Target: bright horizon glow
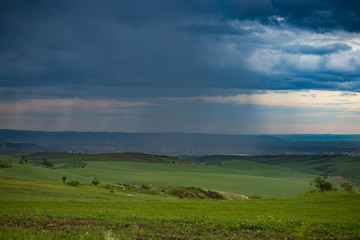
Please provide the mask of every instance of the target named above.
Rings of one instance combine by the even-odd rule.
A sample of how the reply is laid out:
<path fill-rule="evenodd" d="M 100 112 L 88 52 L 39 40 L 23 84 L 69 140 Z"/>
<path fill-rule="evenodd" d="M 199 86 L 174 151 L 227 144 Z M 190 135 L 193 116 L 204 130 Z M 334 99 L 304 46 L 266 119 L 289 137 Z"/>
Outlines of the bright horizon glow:
<path fill-rule="evenodd" d="M 185 98 L 148 98 L 136 101 L 120 100 L 68 99 L 35 99 L 0 102 L 0 113 L 2 117 L 1 128 L 53 131 L 89 131 L 128 132 L 178 132 L 201 133 L 238 134 L 360 134 L 360 97 L 359 93 L 349 91 L 297 90 L 279 91 L 269 90 L 267 91 L 254 91 L 248 94 L 238 94 L 231 96 L 205 96 Z M 207 108 L 216 109 L 209 114 L 205 121 L 201 112 L 192 110 L 193 105 L 196 108 Z M 241 106 L 246 107 L 246 115 L 242 114 Z M 179 115 L 179 107 L 184 114 Z M 149 122 L 143 121 L 148 118 Z"/>
<path fill-rule="evenodd" d="M 304 107 L 341 108 L 345 110 L 353 110 L 360 111 L 360 94 L 349 91 L 337 91 L 315 90 L 295 91 L 297 90 L 286 90 L 278 91 L 271 90 L 267 91 L 256 91 L 250 94 L 241 94 L 233 96 L 224 97 L 220 96 L 214 97 L 198 97 L 205 101 L 222 103 L 243 104 L 251 104 L 271 106 Z"/>

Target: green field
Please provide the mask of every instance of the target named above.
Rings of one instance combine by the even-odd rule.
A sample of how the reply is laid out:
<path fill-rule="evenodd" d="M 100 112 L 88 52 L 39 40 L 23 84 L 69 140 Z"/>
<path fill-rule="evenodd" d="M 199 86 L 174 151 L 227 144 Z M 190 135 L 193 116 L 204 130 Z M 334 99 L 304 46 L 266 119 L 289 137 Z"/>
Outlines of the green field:
<path fill-rule="evenodd" d="M 310 181 L 321 174 L 309 171 L 319 164 L 330 162 L 323 156 L 315 158 L 296 156 L 286 157 L 251 157 L 209 156 L 201 160 L 207 164 L 179 158 L 141 154 L 100 154 L 96 155 L 52 153 L 41 153 L 15 156 L 0 155 L 0 239 L 190 239 L 360 239 L 360 195 L 357 189 L 352 192 L 339 191 L 307 193 Z M 352 168 L 358 163 L 357 158 L 338 156 L 331 158 L 332 167 L 339 166 L 339 173 L 346 171 L 346 165 Z M 207 199 L 202 194 L 209 190 L 220 191 L 227 200 Z M 62 176 L 66 176 L 66 182 L 79 181 L 82 185 L 75 187 L 62 183 Z M 184 191 L 190 189 L 190 195 L 182 199 L 174 190 Z M 95 186 L 90 183 L 94 178 L 99 179 L 101 184 Z M 190 186 L 201 187 L 203 192 L 199 193 L 197 188 L 177 188 Z M 250 199 L 241 200 L 243 195 L 250 196 Z M 352 174 L 358 170 L 348 169 Z M 345 178 L 338 178 L 339 184 Z M 335 183 L 334 177 L 329 179 Z"/>
<path fill-rule="evenodd" d="M 315 175 L 326 177 L 339 177 L 350 180 L 356 183 L 360 183 L 360 156 L 355 157 L 342 155 L 328 156 L 314 156 L 312 155 L 290 156 L 230 156 L 212 155 L 214 156 L 207 156 L 195 158 L 197 160 L 210 165 L 226 163 L 228 161 L 250 161 L 268 165 L 283 167 L 288 168 L 305 173 Z"/>
<path fill-rule="evenodd" d="M 117 191 L 110 192 L 106 188 L 97 186 L 87 186 L 73 187 L 66 184 L 37 181 L 12 180 L 0 179 L 0 239 L 7 239 L 184 239 L 325 239 L 358 239 L 360 235 L 360 216 L 357 212 L 360 208 L 360 197 L 359 193 L 337 192 L 311 193 L 290 197 L 249 200 L 231 200 L 181 199 L 167 195 Z"/>
<path fill-rule="evenodd" d="M 0 168 L 0 176 L 17 179 L 61 182 L 62 176 L 66 176 L 68 180 L 76 180 L 82 183 L 90 183 L 94 177 L 99 179 L 102 184 L 133 184 L 138 185 L 145 184 L 159 187 L 164 186 L 195 186 L 201 188 L 247 195 L 278 196 L 289 196 L 305 192 L 309 189 L 309 182 L 316 176 L 287 168 L 259 163 L 251 161 L 229 161 L 219 165 L 207 165 L 184 159 L 150 155 L 134 154 L 110 154 L 96 155 L 48 153 L 25 155 L 25 163 L 19 164 L 21 157 L 0 156 L 0 160 L 4 157 L 2 161 L 11 164 L 11 168 Z M 53 164 L 52 168 L 41 164 L 45 159 Z"/>

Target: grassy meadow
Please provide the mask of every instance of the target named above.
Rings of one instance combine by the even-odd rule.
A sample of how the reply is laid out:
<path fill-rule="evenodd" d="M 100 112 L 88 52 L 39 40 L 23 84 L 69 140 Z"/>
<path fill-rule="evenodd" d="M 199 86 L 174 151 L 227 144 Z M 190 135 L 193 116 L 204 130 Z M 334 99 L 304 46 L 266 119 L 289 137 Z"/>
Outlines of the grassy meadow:
<path fill-rule="evenodd" d="M 360 216 L 357 211 L 360 207 L 360 195 L 356 193 L 340 192 L 310 193 L 289 197 L 281 197 L 261 199 L 230 200 L 182 199 L 173 196 L 157 194 L 145 194 L 140 192 L 116 191 L 110 192 L 105 188 L 98 186 L 84 186 L 73 187 L 66 184 L 34 181 L 0 179 L 0 200 L 1 217 L 0 222 L 0 235 L 2 239 L 201 239 L 267 239 L 271 238 L 280 239 L 357 239 L 360 235 Z"/>
<path fill-rule="evenodd" d="M 207 165 L 184 159 L 133 154 L 123 156 L 122 154 L 114 155 L 57 154 L 51 153 L 33 154 L 25 156 L 26 163 L 19 164 L 21 156 L 13 157 L 5 156 L 3 161 L 13 165 L 9 168 L 0 168 L 0 176 L 17 179 L 61 182 L 62 176 L 66 176 L 68 180 L 76 180 L 82 183 L 90 183 L 94 177 L 99 179 L 102 184 L 117 184 L 121 183 L 138 185 L 145 184 L 159 187 L 164 186 L 195 186 L 201 188 L 247 195 L 278 196 L 289 196 L 307 191 L 309 187 L 309 182 L 316 176 L 279 166 L 273 166 L 246 160 L 242 161 L 231 161 L 218 165 Z M 41 164 L 45 159 L 52 163 L 53 167 L 48 167 Z"/>
<path fill-rule="evenodd" d="M 331 178 L 342 178 L 350 180 L 357 184 L 360 184 L 360 156 L 348 156 L 344 155 L 324 156 L 303 155 L 297 156 L 298 155 L 285 156 L 234 156 L 210 155 L 212 156 L 197 157 L 195 159 L 204 163 L 212 165 L 221 165 L 233 161 L 239 162 L 244 161 L 249 161 L 267 165 L 287 168 L 304 173 L 314 175 Z"/>
<path fill-rule="evenodd" d="M 258 159 L 237 159 L 231 158 L 208 165 L 186 159 L 140 154 L 114 154 L 96 155 L 49 153 L 10 156 L 2 155 L 0 173 L 0 239 L 187 239 L 360 239 L 360 195 L 358 191 L 349 192 L 341 191 L 304 193 L 310 189 L 308 183 L 318 175 L 306 172 L 306 167 L 299 170 L 292 165 L 264 163 Z M 210 199 L 195 197 L 180 197 L 171 193 L 175 189 L 165 186 L 182 187 L 194 186 L 222 192 L 225 196 L 234 196 L 227 199 Z M 62 183 L 62 176 L 66 176 L 66 182 L 79 181 L 82 185 L 72 186 Z M 90 183 L 95 177 L 101 182 L 96 186 Z M 243 200 L 242 195 L 251 196 Z M 357 162 L 347 158 L 342 160 Z M 308 167 L 312 164 L 304 163 Z"/>

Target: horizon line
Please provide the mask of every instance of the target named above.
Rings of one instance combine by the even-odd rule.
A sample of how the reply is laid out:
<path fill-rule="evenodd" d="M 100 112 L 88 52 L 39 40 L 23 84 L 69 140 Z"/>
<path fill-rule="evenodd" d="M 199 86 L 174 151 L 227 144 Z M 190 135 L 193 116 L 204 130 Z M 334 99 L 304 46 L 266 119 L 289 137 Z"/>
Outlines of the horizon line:
<path fill-rule="evenodd" d="M 360 135 L 360 133 L 340 133 L 342 134 L 334 133 L 233 133 L 235 134 L 227 133 L 213 133 L 191 132 L 176 131 L 168 132 L 141 132 L 137 132 L 115 131 L 87 131 L 65 130 L 40 130 L 18 129 L 4 129 L 0 128 L 0 131 L 16 131 L 37 132 L 58 133 L 115 133 L 136 134 L 185 134 L 214 135 L 221 135 L 242 136 L 250 136 L 248 135 L 254 136 L 275 135 Z"/>

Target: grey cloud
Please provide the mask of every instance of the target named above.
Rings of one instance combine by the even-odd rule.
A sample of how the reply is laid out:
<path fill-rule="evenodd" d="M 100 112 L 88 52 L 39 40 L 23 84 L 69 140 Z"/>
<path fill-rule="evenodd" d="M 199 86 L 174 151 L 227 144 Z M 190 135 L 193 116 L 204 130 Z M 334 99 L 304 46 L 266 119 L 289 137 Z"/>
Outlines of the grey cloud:
<path fill-rule="evenodd" d="M 179 26 L 179 30 L 193 34 L 206 34 L 225 35 L 241 35 L 245 33 L 245 31 L 240 31 L 235 29 L 227 24 L 216 25 L 206 24 L 195 24 L 197 25 L 191 24 L 193 25 L 188 25 L 180 27 Z"/>
<path fill-rule="evenodd" d="M 217 8 L 205 8 L 210 16 L 220 16 L 224 19 L 256 20 L 266 24 L 277 25 L 278 21 L 274 21 L 274 16 L 283 17 L 290 23 L 296 26 L 308 28 L 316 31 L 323 32 L 337 30 L 343 30 L 353 32 L 360 32 L 360 5 L 357 0 L 345 0 L 341 1 L 335 0 L 319 0 L 315 1 L 311 0 L 294 0 L 290 1 L 286 0 L 262 0 L 258 1 L 246 0 L 233 0 L 231 1 L 217 0 L 215 1 L 211 1 Z M 193 7 L 202 1 L 194 1 Z"/>
<path fill-rule="evenodd" d="M 344 0 L 340 1 L 336 0 L 319 0 L 315 1 L 309 0 L 294 0 L 290 1 L 284 0 L 272 0 L 273 7 L 278 11 L 279 15 L 287 18 L 287 21 L 295 25 L 312 29 L 320 32 L 337 30 L 340 29 L 352 32 L 360 32 L 360 3 L 356 0 Z"/>
<path fill-rule="evenodd" d="M 77 96 L 70 88 L 75 88 L 81 96 L 92 93 L 94 88 L 101 86 L 104 92 L 99 91 L 98 96 L 106 95 L 106 89 L 127 89 L 135 95 L 141 95 L 140 88 L 149 89 L 159 95 L 166 95 L 165 91 L 154 91 L 158 88 L 167 89 L 183 88 L 195 93 L 203 88 L 233 89 L 290 89 L 320 87 L 328 87 L 325 80 L 321 82 L 321 76 L 298 72 L 284 76 L 266 74 L 248 69 L 245 64 L 249 55 L 260 43 L 252 34 L 262 31 L 254 26 L 248 30 L 239 30 L 228 23 L 232 20 L 250 20 L 248 24 L 275 24 L 269 20 L 274 16 L 287 16 L 290 23 L 299 24 L 294 19 L 310 16 L 312 11 L 300 14 L 296 8 L 303 3 L 296 1 L 292 4 L 276 1 L 271 2 L 267 0 L 259 1 L 242 0 L 236 1 L 204 0 L 194 1 L 172 1 L 164 0 L 150 1 L 132 0 L 99 2 L 90 0 L 86 1 L 73 1 L 49 2 L 30 0 L 26 1 L 1 1 L 0 6 L 0 67 L 0 86 L 32 88 L 36 89 L 54 87 L 65 90 L 60 93 Z M 306 46 L 284 50 L 302 53 L 325 54 L 348 50 L 350 46 L 337 44 L 317 49 Z M 222 47 L 234 44 L 238 55 L 233 57 L 234 62 L 230 63 L 231 57 L 225 56 Z M 352 81 L 353 76 L 346 76 L 340 80 L 332 76 L 333 81 Z M 293 79 L 316 79 L 317 83 L 308 80 L 301 82 Z M 314 5 L 314 10 L 323 10 L 322 5 Z M 313 3 L 309 2 L 303 6 L 311 8 Z M 116 96 L 115 92 L 109 90 L 109 95 Z M 119 90 L 119 96 L 128 94 Z M 217 35 L 216 40 L 207 35 Z"/>
<path fill-rule="evenodd" d="M 304 54 L 323 55 L 337 53 L 341 52 L 342 51 L 347 51 L 352 49 L 352 47 L 346 44 L 341 43 L 338 43 L 334 44 L 330 44 L 322 46 L 301 45 L 296 45 L 286 46 L 282 48 L 282 50 L 288 53 L 297 54 Z"/>
<path fill-rule="evenodd" d="M 173 98 L 205 96 L 216 96 L 220 95 L 225 96 L 229 96 L 239 94 L 250 94 L 253 90 L 245 89 L 230 89 L 208 88 L 196 88 L 180 87 L 176 88 L 152 87 L 146 87 L 142 86 L 138 87 L 109 86 L 99 85 L 88 85 L 84 86 L 76 85 L 70 85 L 66 86 L 41 86 L 19 87 L 4 87 L 0 88 L 0 101 L 13 101 L 21 99 L 55 99 L 68 98 L 91 99 L 114 99 L 123 100 L 123 99 L 136 101 L 139 99 L 151 99 L 153 100 L 165 98 Z"/>

